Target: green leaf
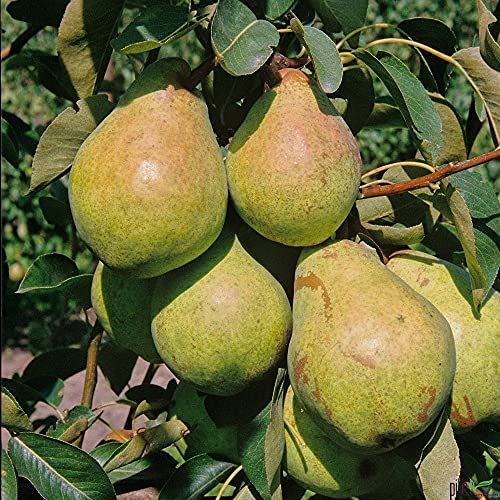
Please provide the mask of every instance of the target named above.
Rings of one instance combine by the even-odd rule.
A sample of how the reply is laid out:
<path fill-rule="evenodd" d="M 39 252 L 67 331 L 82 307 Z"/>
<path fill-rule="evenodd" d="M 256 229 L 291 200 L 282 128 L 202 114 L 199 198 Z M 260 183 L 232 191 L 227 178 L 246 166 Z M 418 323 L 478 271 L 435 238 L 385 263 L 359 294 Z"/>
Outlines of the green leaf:
<path fill-rule="evenodd" d="M 354 51 L 355 56 L 367 65 L 384 83 L 400 110 L 405 120 L 414 140 L 426 159 L 434 164 L 436 160 L 443 140 L 441 119 L 425 89 L 420 81 L 413 75 L 405 64 L 394 55 L 384 52 L 377 57 L 362 48 Z"/>
<path fill-rule="evenodd" d="M 93 274 L 80 274 L 78 269 L 73 260 L 62 254 L 53 253 L 40 256 L 30 265 L 16 293 L 41 292 L 59 292 L 69 299 L 76 300 L 81 308 L 88 309 L 91 305 L 90 296 L 90 292 Z"/>
<path fill-rule="evenodd" d="M 11 460 L 9 456 L 6 451 L 2 447 L 1 454 L 1 470 L 2 468 L 1 477 L 1 500 L 17 500 L 18 496 L 18 492 L 17 479 L 15 471 Z"/>
<path fill-rule="evenodd" d="M 490 12 L 482 0 L 477 0 L 478 16 L 478 26 L 479 34 L 480 52 L 484 60 L 489 66 L 497 71 L 500 71 L 500 46 L 497 40 L 493 36 L 490 30 L 490 28 L 497 20 L 495 16 Z"/>
<path fill-rule="evenodd" d="M 297 18 L 293 18 L 290 22 L 290 26 L 294 32 L 306 49 L 313 63 L 316 77 L 321 88 L 325 93 L 333 93 L 338 89 L 341 83 L 343 74 L 343 65 L 339 53 L 335 44 L 331 38 L 319 29 L 308 26 L 304 26 Z"/>
<path fill-rule="evenodd" d="M 126 54 L 131 54 L 145 52 L 158 48 L 172 40 L 180 28 L 184 27 L 187 23 L 189 13 L 187 7 L 183 7 L 165 4 L 161 4 L 152 6 L 143 12 L 116 37 L 111 42 L 112 47 L 119 52 Z"/>
<path fill-rule="evenodd" d="M 100 368 L 104 376 L 108 382 L 111 388 L 117 395 L 120 394 L 129 381 L 137 361 L 138 356 L 134 353 L 117 345 L 113 342 L 108 341 L 101 343 L 99 351 L 98 362 Z"/>
<path fill-rule="evenodd" d="M 340 87 L 335 93 L 335 97 L 347 99 L 347 107 L 342 115 L 354 135 L 362 129 L 369 119 L 374 107 L 374 102 L 375 98 L 372 79 L 369 71 L 361 69 L 352 69 L 344 73 Z"/>
<path fill-rule="evenodd" d="M 28 380 L 36 377 L 47 376 L 53 376 L 64 380 L 77 373 L 85 369 L 86 365 L 86 353 L 84 349 L 70 348 L 58 348 L 53 350 L 44 352 L 33 359 L 24 370 L 22 378 Z"/>
<path fill-rule="evenodd" d="M 482 177 L 477 173 L 469 170 L 450 176 L 448 182 L 452 189 L 446 189 L 447 197 L 457 231 L 464 250 L 470 275 L 474 304 L 478 308 L 494 283 L 500 262 L 500 252 L 498 245 L 500 230 L 500 204 L 493 189 L 491 183 L 483 181 Z"/>
<path fill-rule="evenodd" d="M 201 498 L 220 482 L 224 481 L 231 471 L 235 468 L 234 464 L 217 460 L 206 454 L 202 454 L 191 458 L 178 467 L 160 491 L 159 500 L 197 500 Z"/>
<path fill-rule="evenodd" d="M 15 133 L 9 123 L 2 117 L 1 121 L 2 129 L 2 149 L 1 153 L 4 158 L 15 167 L 19 167 L 19 156 L 20 158 L 19 145 L 18 140 Z"/>
<path fill-rule="evenodd" d="M 174 419 L 146 429 L 140 433 L 141 438 L 147 443 L 147 447 L 145 451 L 146 454 L 150 454 L 161 450 L 169 446 L 183 437 L 190 433 L 186 425 L 180 420 Z"/>
<path fill-rule="evenodd" d="M 73 220 L 70 208 L 68 204 L 61 201 L 53 197 L 43 196 L 39 198 L 40 208 L 46 221 L 51 224 L 64 227 L 72 223 Z"/>
<path fill-rule="evenodd" d="M 67 442 L 72 442 L 78 438 L 96 419 L 96 417 L 90 409 L 84 406 L 76 406 L 70 410 L 66 410 L 64 416 L 64 421 L 59 420 L 54 428 L 48 430 L 47 435 L 54 438 Z"/>
<path fill-rule="evenodd" d="M 141 457 L 147 445 L 146 441 L 142 438 L 140 434 L 137 434 L 126 442 L 120 445 L 112 454 L 102 467 L 105 472 L 109 472 L 117 468 L 130 463 Z"/>
<path fill-rule="evenodd" d="M 464 131 L 461 124 L 459 115 L 455 109 L 448 101 L 438 94 L 430 94 L 431 99 L 436 110 L 439 114 L 441 119 L 443 131 L 443 142 L 438 152 L 436 160 L 436 164 L 443 165 L 453 161 L 461 161 L 467 159 L 467 152 Z"/>
<path fill-rule="evenodd" d="M 475 47 L 460 50 L 452 56 L 466 70 L 468 74 L 478 87 L 484 104 L 489 110 L 491 114 L 490 127 L 492 131 L 493 141 L 497 147 L 500 142 L 500 94 L 498 90 L 500 87 L 500 72 L 496 71 L 486 64 L 481 56 L 479 48 Z"/>
<path fill-rule="evenodd" d="M 58 27 L 62 18 L 67 5 L 70 0 L 18 0 L 10 2 L 7 8 L 7 12 L 15 19 L 37 26 L 49 26 Z"/>
<path fill-rule="evenodd" d="M 264 0 L 264 11 L 265 17 L 271 20 L 275 20 L 285 15 L 293 6 L 296 0 Z"/>
<path fill-rule="evenodd" d="M 280 467 L 284 449 L 283 403 L 284 383 L 285 370 L 280 369 L 277 376 L 271 401 L 252 421 L 241 426 L 238 433 L 238 449 L 245 474 L 264 500 L 277 499 L 281 498 Z"/>
<path fill-rule="evenodd" d="M 146 479 L 150 485 L 152 479 L 159 479 L 163 481 L 172 475 L 175 469 L 176 461 L 166 453 L 161 453 L 155 455 L 143 457 L 128 464 L 109 472 L 108 476 L 112 484 L 131 478 L 138 481 Z M 150 473 L 143 474 L 146 470 Z"/>
<path fill-rule="evenodd" d="M 98 446 L 88 453 L 97 461 L 100 466 L 102 466 L 108 461 L 118 448 L 119 448 L 123 445 L 121 443 L 113 442 L 109 442 Z"/>
<path fill-rule="evenodd" d="M 78 97 L 69 77 L 61 63 L 58 57 L 38 51 L 24 50 L 24 51 L 8 59 L 5 66 L 6 71 L 14 71 L 20 68 L 30 68 L 35 81 L 44 86 L 57 96 L 72 101 L 76 101 Z"/>
<path fill-rule="evenodd" d="M 97 462 L 85 452 L 69 444 L 45 436 L 32 433 L 24 433 L 9 440 L 9 453 L 19 475 L 28 479 L 43 497 L 50 500 L 66 500 L 70 498 L 74 500 L 112 500 L 116 498 L 113 488 L 108 478 Z"/>
<path fill-rule="evenodd" d="M 124 4 L 124 0 L 72 0 L 67 7 L 59 28 L 57 45 L 60 58 L 80 98 L 85 98 L 96 93 L 104 76 L 112 51 L 110 40 L 114 37 Z"/>
<path fill-rule="evenodd" d="M 407 127 L 399 108 L 392 104 L 385 102 L 376 102 L 365 126 L 365 128 L 402 128 Z"/>
<path fill-rule="evenodd" d="M 459 450 L 455 440 L 452 428 L 448 419 L 440 431 L 432 448 L 421 461 L 418 467 L 418 473 L 426 500 L 441 500 L 450 496 L 450 484 L 457 484 L 460 476 L 460 465 Z"/>
<path fill-rule="evenodd" d="M 272 48 L 279 44 L 279 34 L 276 28 L 268 21 L 258 20 L 251 10 L 238 0 L 220 0 L 211 26 L 211 39 L 214 52 L 223 68 L 233 76 L 238 76 L 251 74 L 258 70 L 272 54 Z"/>
<path fill-rule="evenodd" d="M 47 127 L 40 140 L 33 160 L 31 181 L 29 190 L 27 194 L 31 194 L 40 190 L 69 171 L 78 150 L 83 142 L 103 119 L 111 112 L 113 106 L 103 94 L 78 101 L 78 111 L 68 108 L 58 115 L 54 121 Z"/>
<path fill-rule="evenodd" d="M 405 20 L 398 24 L 398 29 L 411 39 L 426 45 L 450 56 L 455 52 L 457 43 L 456 38 L 452 30 L 443 22 L 439 20 L 430 18 L 417 17 Z M 448 67 L 447 63 L 429 53 L 415 49 L 419 54 L 422 61 L 419 78 L 427 89 L 431 91 L 439 92 L 444 95 L 446 90 Z"/>
<path fill-rule="evenodd" d="M 16 432 L 29 431 L 33 430 L 33 426 L 30 420 L 15 398 L 6 388 L 2 386 L 1 399 L 1 424 L 8 429 Z"/>
<path fill-rule="evenodd" d="M 254 496 L 249 486 L 247 484 L 243 489 L 242 488 L 234 498 L 234 500 L 259 500 L 258 497 Z"/>
<path fill-rule="evenodd" d="M 350 0 L 310 0 L 310 3 L 318 13 L 327 29 L 334 32 L 338 31 L 337 27 L 339 24 L 344 33 L 347 34 L 356 29 L 364 25 L 368 6 L 368 0 L 358 0 L 354 2 Z M 349 39 L 350 46 L 357 47 L 357 40 L 360 37 L 356 36 Z"/>

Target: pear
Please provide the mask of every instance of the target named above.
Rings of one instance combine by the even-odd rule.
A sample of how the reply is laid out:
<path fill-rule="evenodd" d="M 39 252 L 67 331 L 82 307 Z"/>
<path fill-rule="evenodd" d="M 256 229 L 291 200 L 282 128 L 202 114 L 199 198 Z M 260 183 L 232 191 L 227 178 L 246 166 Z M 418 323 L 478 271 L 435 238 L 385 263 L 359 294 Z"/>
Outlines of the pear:
<path fill-rule="evenodd" d="M 151 278 L 181 266 L 199 256 L 215 241 L 223 226 L 227 202 L 227 184 L 222 155 L 210 124 L 206 105 L 198 96 L 184 88 L 181 82 L 191 73 L 188 64 L 181 59 L 162 59 L 147 67 L 126 92 L 112 112 L 83 143 L 75 159 L 69 178 L 69 201 L 77 229 L 81 237 L 104 263 L 112 269 L 136 278 Z"/>
<path fill-rule="evenodd" d="M 151 335 L 150 316 L 150 307 L 155 279 L 134 279 L 124 277 L 112 271 L 101 263 L 99 263 L 93 276 L 91 291 L 91 302 L 100 323 L 109 336 L 119 345 L 134 352 L 146 360 L 153 363 L 161 363 L 162 359 L 157 352 Z"/>
<path fill-rule="evenodd" d="M 284 406 L 285 432 L 285 441 L 284 468 L 295 481 L 305 488 L 328 497 L 341 498 L 361 495 L 381 486 L 401 459 L 393 453 L 387 453 L 379 456 L 367 457 L 344 449 L 333 441 L 318 427 L 289 387 L 286 394 Z"/>
<path fill-rule="evenodd" d="M 455 341 L 457 356 L 456 372 L 452 390 L 451 414 L 450 419 L 455 431 L 467 431 L 483 421 L 500 421 L 500 330 L 500 294 L 493 289 L 486 298 L 480 311 L 480 317 L 474 310 L 471 286 L 468 274 L 465 270 L 453 264 L 421 252 L 409 252 L 395 256 L 388 262 L 388 268 L 399 276 L 420 294 L 434 304 L 447 319 L 452 329 Z"/>
<path fill-rule="evenodd" d="M 214 245 L 198 259 L 183 267 L 158 278 L 153 295 L 152 308 L 152 334 L 157 350 L 164 361 L 179 379 L 187 381 L 203 392 L 223 396 L 235 395 L 253 383 L 265 377 L 283 360 L 291 332 L 291 310 L 285 291 L 273 276 L 246 252 L 232 231 L 225 229 Z"/>
<path fill-rule="evenodd" d="M 199 392 L 191 385 L 185 382 L 180 382 L 176 388 L 169 413 L 184 422 L 190 430 L 190 434 L 183 438 L 187 446 L 185 454 L 186 459 L 196 455 L 204 453 L 219 454 L 233 462 L 239 463 L 237 447 L 237 439 L 238 425 L 218 426 L 210 416 L 205 406 L 207 395 Z"/>
<path fill-rule="evenodd" d="M 298 69 L 284 69 L 279 72 L 281 82 L 258 99 L 233 137 L 228 150 L 227 165 L 229 189 L 237 212 L 254 229 L 266 238 L 290 246 L 308 246 L 321 243 L 331 236 L 346 218 L 356 199 L 360 183 L 361 163 L 359 148 L 347 125 L 314 81 Z"/>
<path fill-rule="evenodd" d="M 294 392 L 320 428 L 340 444 L 357 452 L 369 454 L 387 451 L 423 432 L 438 414 L 449 396 L 455 370 L 455 352 L 453 336 L 447 321 L 435 307 L 384 266 L 368 246 L 347 240 L 341 240 L 324 246 L 303 250 L 296 273 L 293 309 L 293 332 L 288 353 L 288 367 Z"/>

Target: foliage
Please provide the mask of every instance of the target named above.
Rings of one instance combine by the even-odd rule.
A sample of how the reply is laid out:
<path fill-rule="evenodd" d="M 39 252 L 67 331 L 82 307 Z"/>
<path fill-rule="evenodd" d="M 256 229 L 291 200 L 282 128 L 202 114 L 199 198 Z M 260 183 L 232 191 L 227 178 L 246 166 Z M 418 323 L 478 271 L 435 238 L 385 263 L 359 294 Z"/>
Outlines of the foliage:
<path fill-rule="evenodd" d="M 378 165 L 408 160 L 433 172 L 452 160 L 463 160 L 491 150 L 499 144 L 498 54 L 499 9 L 489 2 L 447 3 L 447 24 L 418 16 L 442 18 L 442 3 L 423 0 L 398 2 L 397 9 L 387 0 L 375 2 L 328 0 L 262 2 L 231 0 L 189 2 L 170 0 L 57 1 L 2 0 L 6 40 L 14 40 L 27 25 L 38 34 L 3 60 L 2 175 L 4 261 L 10 266 L 4 291 L 8 343 L 28 340 L 30 349 L 39 354 L 23 372 L 2 383 L 2 425 L 12 434 L 7 451 L 2 451 L 2 497 L 59 498 L 115 498 L 116 494 L 154 486 L 162 498 L 197 498 L 230 495 L 235 498 L 283 499 L 293 489 L 297 498 L 311 498 L 312 493 L 292 483 L 281 467 L 284 443 L 283 398 L 286 371 L 279 368 L 272 391 L 256 389 L 228 398 L 209 396 L 203 405 L 217 429 L 236 425 L 239 460 L 209 452 L 188 456 L 190 430 L 174 413 L 175 381 L 165 389 L 146 383 L 123 393 L 137 356 L 108 341 L 101 342 L 99 323 L 92 327 L 90 292 L 96 259 L 77 234 L 68 201 L 67 174 L 82 143 L 110 111 L 137 75 L 157 58 L 176 56 L 186 59 L 194 69 L 191 84 L 204 94 L 219 145 L 224 149 L 254 102 L 276 78 L 276 66 L 305 65 L 357 136 L 365 162 L 365 182 L 397 184 L 422 175 L 422 171 L 404 164 L 383 174 L 370 170 Z M 417 248 L 467 268 L 477 312 L 494 285 L 500 261 L 499 238 L 498 162 L 473 172 L 463 172 L 412 192 L 371 199 L 361 196 L 339 235 L 369 241 L 384 258 L 396 250 Z M 444 411 L 424 435 L 412 443 L 413 453 L 399 452 L 420 481 L 411 487 L 426 499 L 440 498 L 453 484 L 497 496 L 499 427 L 484 422 L 464 436 L 454 435 Z M 96 357 L 118 399 L 113 403 L 131 407 L 126 429 L 114 429 L 93 451 L 80 449 L 85 431 L 99 418 L 99 408 L 91 408 L 92 391 L 87 380 L 85 403 L 61 414 L 59 407 L 66 378 L 85 368 L 96 371 Z M 38 402 L 50 405 L 57 417 L 34 423 L 32 415 Z M 147 416 L 145 427 L 138 428 L 134 417 Z M 477 35 L 479 47 L 471 47 Z"/>

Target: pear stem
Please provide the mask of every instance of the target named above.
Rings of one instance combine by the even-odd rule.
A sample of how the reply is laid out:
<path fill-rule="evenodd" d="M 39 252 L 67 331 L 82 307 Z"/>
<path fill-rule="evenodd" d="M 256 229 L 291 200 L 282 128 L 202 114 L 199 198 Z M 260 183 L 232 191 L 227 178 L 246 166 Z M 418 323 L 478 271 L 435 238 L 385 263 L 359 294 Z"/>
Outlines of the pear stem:
<path fill-rule="evenodd" d="M 299 444 L 302 448 L 306 446 L 304 441 L 301 436 L 300 436 L 296 430 L 286 418 L 283 419 L 285 428 L 295 439 Z"/>
<path fill-rule="evenodd" d="M 103 335 L 103 331 L 97 321 L 92 331 L 87 352 L 87 359 L 86 368 L 81 405 L 91 408 L 97 382 L 98 373 L 97 370 L 97 362 L 99 346 Z M 76 446 L 80 447 L 83 441 L 85 431 L 81 435 L 75 443 Z"/>
<path fill-rule="evenodd" d="M 497 147 L 496 149 L 473 158 L 461 161 L 454 161 L 439 170 L 424 176 L 407 181 L 386 186 L 360 186 L 361 194 L 360 199 L 364 199 L 381 196 L 388 196 L 426 187 L 430 187 L 435 183 L 443 179 L 448 176 L 459 172 L 488 162 L 500 158 L 500 147 Z"/>
<path fill-rule="evenodd" d="M 189 78 L 184 82 L 185 86 L 188 90 L 192 90 L 218 65 L 219 61 L 217 57 L 212 55 L 204 60 L 200 65 L 193 69 Z"/>

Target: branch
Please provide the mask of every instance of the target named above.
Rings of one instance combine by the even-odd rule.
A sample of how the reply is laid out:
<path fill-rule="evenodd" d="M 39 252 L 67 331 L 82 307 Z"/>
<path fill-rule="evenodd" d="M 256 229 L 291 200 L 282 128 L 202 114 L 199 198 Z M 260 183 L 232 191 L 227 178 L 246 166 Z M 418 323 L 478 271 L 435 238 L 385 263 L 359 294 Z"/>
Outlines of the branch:
<path fill-rule="evenodd" d="M 485 163 L 492 160 L 500 158 L 500 147 L 494 150 L 489 152 L 467 160 L 451 162 L 445 167 L 433 173 L 407 181 L 386 186 L 361 186 L 361 199 L 397 194 L 421 188 L 428 187 L 448 176 L 459 172 Z"/>
<path fill-rule="evenodd" d="M 95 390 L 97 383 L 97 378 L 98 374 L 97 369 L 97 363 L 98 351 L 101 340 L 102 339 L 103 331 L 97 321 L 93 328 L 87 352 L 87 359 L 85 377 L 81 405 L 91 408 Z M 75 445 L 80 447 L 83 441 L 84 433 L 82 433 Z"/>
<path fill-rule="evenodd" d="M 190 77 L 184 82 L 185 86 L 188 90 L 192 90 L 217 66 L 219 62 L 217 57 L 212 55 L 204 61 L 197 67 L 192 71 Z"/>
<path fill-rule="evenodd" d="M 14 55 L 18 54 L 27 42 L 43 28 L 43 26 L 30 26 L 16 38 L 16 39 L 1 50 L 1 61 L 2 61 Z"/>

